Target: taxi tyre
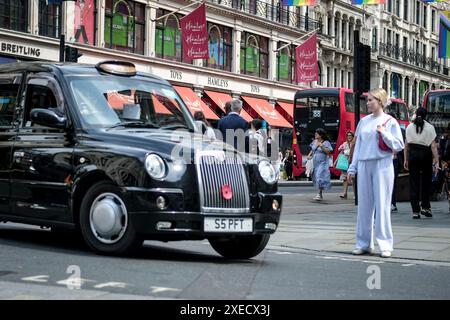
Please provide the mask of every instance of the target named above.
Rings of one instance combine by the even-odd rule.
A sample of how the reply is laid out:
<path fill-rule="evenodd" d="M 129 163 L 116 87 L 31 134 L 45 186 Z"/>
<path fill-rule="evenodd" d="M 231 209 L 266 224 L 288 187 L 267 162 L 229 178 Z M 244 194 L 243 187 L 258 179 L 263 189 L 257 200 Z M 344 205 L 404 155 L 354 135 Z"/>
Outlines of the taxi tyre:
<path fill-rule="evenodd" d="M 110 244 L 104 243 L 97 239 L 91 227 L 91 220 L 90 215 L 95 201 L 105 195 L 111 195 L 113 201 L 118 202 L 125 206 L 123 200 L 121 200 L 120 189 L 112 183 L 107 181 L 100 181 L 92 186 L 86 193 L 83 198 L 80 208 L 80 229 L 84 240 L 91 249 L 98 254 L 103 254 L 122 255 L 138 249 L 143 244 L 143 238 L 137 234 L 128 214 L 125 207 L 125 212 L 121 212 L 127 216 L 127 222 L 122 235 L 118 241 Z"/>
<path fill-rule="evenodd" d="M 234 238 L 209 238 L 208 240 L 215 251 L 221 255 L 225 258 L 232 259 L 249 259 L 257 255 L 264 250 L 271 236 L 267 234 L 262 235 L 238 236 Z"/>

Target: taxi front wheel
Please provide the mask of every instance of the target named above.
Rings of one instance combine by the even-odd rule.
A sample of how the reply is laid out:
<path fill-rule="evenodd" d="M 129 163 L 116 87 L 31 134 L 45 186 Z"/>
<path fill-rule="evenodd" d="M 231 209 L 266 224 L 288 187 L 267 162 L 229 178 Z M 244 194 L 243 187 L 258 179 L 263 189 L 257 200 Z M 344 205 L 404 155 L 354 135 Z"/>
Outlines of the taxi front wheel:
<path fill-rule="evenodd" d="M 118 187 L 111 183 L 106 181 L 102 181 L 93 185 L 85 194 L 80 207 L 80 227 L 83 238 L 90 248 L 97 253 L 104 254 L 124 254 L 142 245 L 143 240 L 136 233 L 135 229 L 130 221 L 126 205 L 122 199 L 120 191 Z"/>
<path fill-rule="evenodd" d="M 210 238 L 208 239 L 211 245 L 215 251 L 221 255 L 226 258 L 233 259 L 249 259 L 259 254 L 266 246 L 269 240 L 270 235 L 251 235 L 249 236 L 238 236 L 234 238 Z"/>

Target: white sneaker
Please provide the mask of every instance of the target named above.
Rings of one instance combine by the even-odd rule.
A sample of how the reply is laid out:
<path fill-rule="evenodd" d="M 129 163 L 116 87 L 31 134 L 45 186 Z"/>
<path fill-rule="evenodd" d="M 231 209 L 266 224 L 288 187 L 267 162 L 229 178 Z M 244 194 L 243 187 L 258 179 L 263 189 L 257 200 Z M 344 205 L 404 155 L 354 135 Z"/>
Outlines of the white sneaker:
<path fill-rule="evenodd" d="M 384 258 L 388 258 L 392 256 L 392 255 L 391 251 L 382 251 L 380 256 Z"/>
<path fill-rule="evenodd" d="M 373 251 L 371 248 L 367 249 L 363 249 L 357 248 L 358 249 L 354 249 L 352 252 L 353 255 L 359 255 L 368 254 L 372 254 L 372 250 Z"/>
<path fill-rule="evenodd" d="M 319 194 L 318 194 L 312 199 L 315 200 L 319 201 L 323 199 L 321 195 Z"/>

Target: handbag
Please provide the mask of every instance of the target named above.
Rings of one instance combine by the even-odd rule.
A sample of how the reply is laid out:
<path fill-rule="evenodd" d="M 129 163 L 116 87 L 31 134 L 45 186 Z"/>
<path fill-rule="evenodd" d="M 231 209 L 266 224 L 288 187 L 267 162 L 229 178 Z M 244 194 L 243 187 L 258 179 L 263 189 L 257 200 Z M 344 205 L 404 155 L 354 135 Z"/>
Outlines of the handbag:
<path fill-rule="evenodd" d="M 387 152 L 392 152 L 392 149 L 387 146 L 382 137 L 382 135 L 379 131 L 378 133 L 378 145 L 380 150 Z M 385 123 L 381 126 L 385 126 L 392 118 L 390 117 L 389 119 L 385 121 Z"/>
<path fill-rule="evenodd" d="M 348 159 L 344 154 L 340 154 L 337 160 L 336 169 L 343 171 L 347 171 L 349 166 Z"/>

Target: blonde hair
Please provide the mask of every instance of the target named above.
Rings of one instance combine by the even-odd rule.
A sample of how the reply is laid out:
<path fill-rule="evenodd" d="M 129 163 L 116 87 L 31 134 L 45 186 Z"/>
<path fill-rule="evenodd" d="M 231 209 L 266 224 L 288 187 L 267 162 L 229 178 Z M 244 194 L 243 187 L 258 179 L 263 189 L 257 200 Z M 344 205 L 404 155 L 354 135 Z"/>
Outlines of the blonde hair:
<path fill-rule="evenodd" d="M 369 95 L 370 94 L 375 98 L 381 102 L 383 108 L 386 106 L 388 98 L 387 92 L 383 89 L 381 88 L 377 88 L 369 91 Z"/>

